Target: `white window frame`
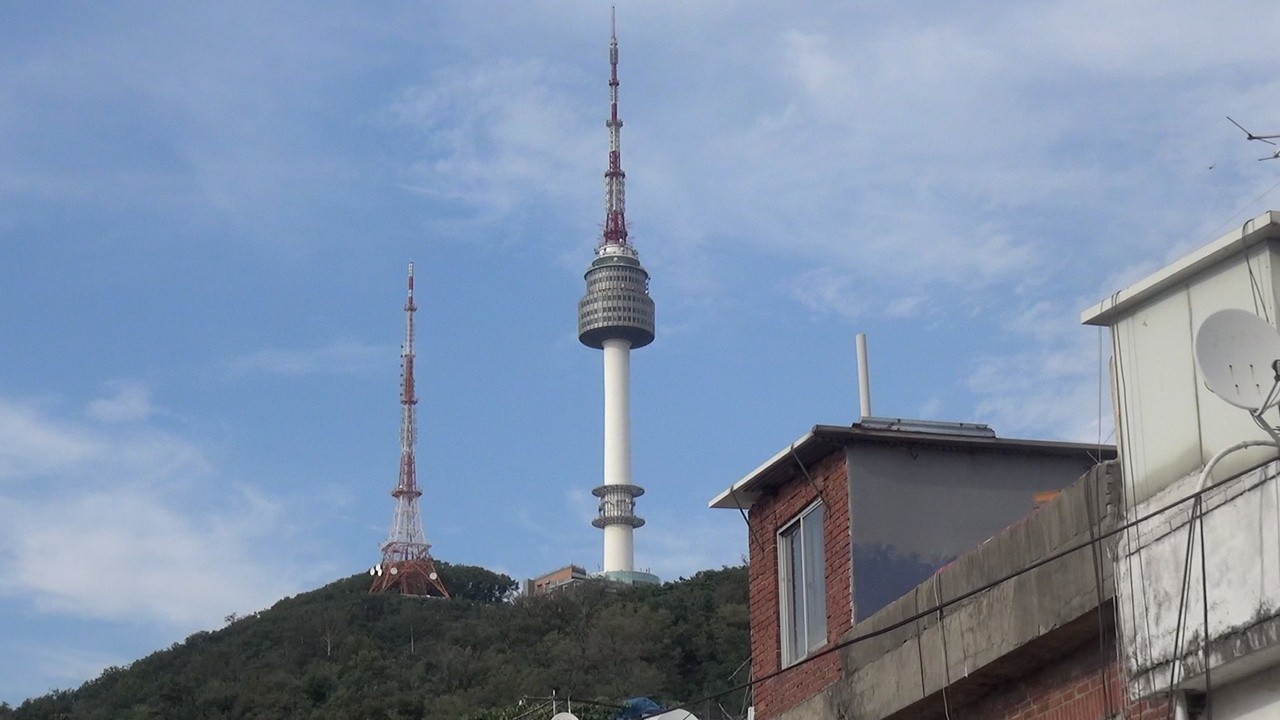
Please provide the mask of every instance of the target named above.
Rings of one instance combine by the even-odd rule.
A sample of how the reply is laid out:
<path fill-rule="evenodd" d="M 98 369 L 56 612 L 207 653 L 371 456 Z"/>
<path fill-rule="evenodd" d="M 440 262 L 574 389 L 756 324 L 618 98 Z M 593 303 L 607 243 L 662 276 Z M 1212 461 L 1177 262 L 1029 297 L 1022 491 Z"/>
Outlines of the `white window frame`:
<path fill-rule="evenodd" d="M 777 547 L 780 619 L 779 634 L 783 667 L 789 666 L 803 659 L 827 642 L 829 616 L 827 611 L 825 575 L 826 559 L 824 529 L 826 509 L 819 499 L 807 507 L 792 520 L 778 530 L 776 539 Z M 792 563 L 792 548 L 795 543 L 800 543 L 800 582 L 796 585 L 791 581 L 797 570 Z M 808 616 L 822 614 L 820 636 L 812 626 L 814 618 Z M 804 560 L 816 559 L 819 567 L 809 567 Z M 811 543 L 816 539 L 818 548 L 806 547 L 806 542 Z M 795 597 L 793 590 L 797 586 L 802 597 Z M 817 517 L 812 516 L 819 510 Z"/>

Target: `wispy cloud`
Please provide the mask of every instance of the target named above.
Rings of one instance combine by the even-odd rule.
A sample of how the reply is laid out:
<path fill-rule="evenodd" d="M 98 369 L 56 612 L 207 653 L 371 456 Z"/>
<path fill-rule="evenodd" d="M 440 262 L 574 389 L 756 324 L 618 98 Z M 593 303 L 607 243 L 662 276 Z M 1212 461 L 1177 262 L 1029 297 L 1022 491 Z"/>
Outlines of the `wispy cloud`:
<path fill-rule="evenodd" d="M 364 375 L 385 366 L 388 358 L 394 356 L 394 351 L 388 347 L 351 341 L 336 341 L 323 346 L 307 349 L 263 349 L 229 360 L 228 367 L 233 374 L 242 375 L 261 373 L 290 376 L 326 374 L 351 375 Z"/>
<path fill-rule="evenodd" d="M 677 522 L 662 513 L 651 514 L 649 521 L 640 532 L 642 539 L 637 545 L 636 563 L 638 568 L 654 573 L 665 581 L 691 576 L 701 570 L 718 568 L 723 566 L 741 564 L 747 553 L 748 531 L 736 512 L 710 511 L 718 514 L 702 519 L 697 524 Z"/>
<path fill-rule="evenodd" d="M 222 510 L 202 511 L 141 488 L 130 487 L 83 493 L 50 501 L 0 501 L 0 515 L 4 520 L 0 540 L 13 563 L 1 571 L 0 589 L 28 596 L 45 612 L 120 621 L 149 621 L 184 630 L 214 626 L 227 612 L 261 608 L 284 593 L 289 586 L 267 568 L 252 544 L 275 519 L 272 510 L 233 500 Z"/>
<path fill-rule="evenodd" d="M 85 464 L 93 458 L 102 457 L 109 447 L 102 438 L 87 428 L 49 418 L 37 405 L 0 398 L 0 480 L 23 480 L 39 478 Z"/>
<path fill-rule="evenodd" d="M 1081 328 L 1072 323 L 1076 308 L 1041 303 L 1016 315 L 1005 324 L 1005 330 L 1021 339 L 1025 348 L 1000 355 L 992 354 L 977 357 L 968 376 L 968 387 L 977 399 L 977 416 L 989 422 L 1004 436 L 1045 437 L 1084 442 L 1111 441 L 1114 424 L 1108 391 L 1109 383 L 1106 369 L 1110 356 L 1110 344 L 1101 336 L 1105 331 L 1094 328 Z"/>
<path fill-rule="evenodd" d="M 528 60 L 520 62 L 500 61 L 481 66 L 441 71 L 428 83 L 405 90 L 387 111 L 391 121 L 414 129 L 420 141 L 417 159 L 407 168 L 405 183 L 409 188 L 428 197 L 458 204 L 488 220 L 524 210 L 532 203 L 581 195 L 586 179 L 603 157 L 603 133 L 592 133 L 564 80 L 581 76 L 565 68 L 553 68 L 540 61 Z"/>
<path fill-rule="evenodd" d="M 25 600 L 42 612 L 73 617 L 156 624 L 182 631 L 213 626 L 225 613 L 259 608 L 290 589 L 290 581 L 270 567 L 255 545 L 278 521 L 278 503 L 248 491 L 209 494 L 206 489 L 217 474 L 198 445 L 159 427 L 140 425 L 137 411 L 117 412 L 120 406 L 108 402 L 106 416 L 133 418 L 133 424 L 92 425 L 57 415 L 42 407 L 0 399 L 0 457 L 4 457 L 3 476 L 9 483 L 0 487 L 0 594 Z M 121 406 L 136 409 L 137 403 L 127 402 Z"/>
<path fill-rule="evenodd" d="M 151 404 L 150 389 L 140 383 L 128 381 L 117 381 L 108 384 L 106 389 L 112 394 L 91 401 L 86 408 L 86 415 L 104 422 L 125 422 L 146 420 L 159 410 Z"/>

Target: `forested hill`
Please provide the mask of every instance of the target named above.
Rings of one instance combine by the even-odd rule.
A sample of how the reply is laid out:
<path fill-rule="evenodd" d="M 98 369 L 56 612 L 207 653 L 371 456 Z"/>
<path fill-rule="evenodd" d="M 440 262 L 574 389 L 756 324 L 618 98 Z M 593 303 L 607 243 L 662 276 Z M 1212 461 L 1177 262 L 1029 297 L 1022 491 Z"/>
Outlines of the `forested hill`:
<path fill-rule="evenodd" d="M 626 697 L 645 695 L 666 703 L 696 700 L 746 680 L 749 645 L 746 570 L 740 567 L 707 572 L 656 587 L 620 588 L 593 581 L 548 597 L 505 599 L 515 585 L 511 578 L 479 568 L 439 563 L 442 578 L 456 597 L 451 601 L 368 594 L 369 577 L 363 573 L 279 602 L 271 609 L 232 620 L 222 630 L 196 633 L 182 642 L 121 668 L 112 668 L 76 690 L 60 691 L 26 701 L 14 710 L 0 704 L 0 719 L 160 719 L 405 718 L 490 720 L 514 715 L 513 706 L 524 697 L 556 696 L 616 703 Z M 743 701 L 740 694 L 719 700 L 736 715 Z"/>

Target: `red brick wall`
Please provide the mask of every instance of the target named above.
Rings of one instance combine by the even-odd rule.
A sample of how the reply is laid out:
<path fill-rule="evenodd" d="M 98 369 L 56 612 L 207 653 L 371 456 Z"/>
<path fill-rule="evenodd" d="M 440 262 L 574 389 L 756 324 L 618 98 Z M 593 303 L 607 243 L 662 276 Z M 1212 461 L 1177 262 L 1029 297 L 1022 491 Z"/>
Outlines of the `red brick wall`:
<path fill-rule="evenodd" d="M 952 716 L 985 720 L 1104 720 L 1120 716 L 1127 720 L 1167 720 L 1168 702 L 1162 699 L 1128 703 L 1120 670 L 1115 659 L 1114 646 L 1108 644 L 1105 661 L 1096 643 L 1086 643 L 1056 661 L 1018 680 L 1004 683 L 980 700 L 954 712 Z"/>
<path fill-rule="evenodd" d="M 826 603 L 828 619 L 827 638 L 829 647 L 852 628 L 851 570 L 851 539 L 849 523 L 849 490 L 844 449 L 839 448 L 807 469 L 815 482 L 810 484 L 798 468 L 792 480 L 752 505 L 749 517 L 751 528 L 749 573 L 753 676 L 759 678 L 781 668 L 780 609 L 778 578 L 777 532 L 817 499 L 819 487 L 826 505 L 824 519 Z M 840 677 L 839 653 L 832 653 L 820 659 L 804 664 L 776 678 L 756 685 L 754 699 L 757 720 L 766 720 L 816 694 Z"/>

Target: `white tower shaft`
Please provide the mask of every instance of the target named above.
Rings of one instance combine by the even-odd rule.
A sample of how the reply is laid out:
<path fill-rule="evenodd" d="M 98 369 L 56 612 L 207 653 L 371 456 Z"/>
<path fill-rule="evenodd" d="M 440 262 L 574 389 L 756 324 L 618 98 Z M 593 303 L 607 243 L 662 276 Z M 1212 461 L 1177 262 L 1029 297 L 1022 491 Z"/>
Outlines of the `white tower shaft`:
<path fill-rule="evenodd" d="M 630 340 L 617 338 L 603 341 L 605 406 L 604 415 L 604 482 L 606 486 L 632 486 L 630 414 Z M 605 572 L 634 570 L 633 535 L 634 529 L 630 524 L 618 523 L 604 526 L 603 568 Z"/>

